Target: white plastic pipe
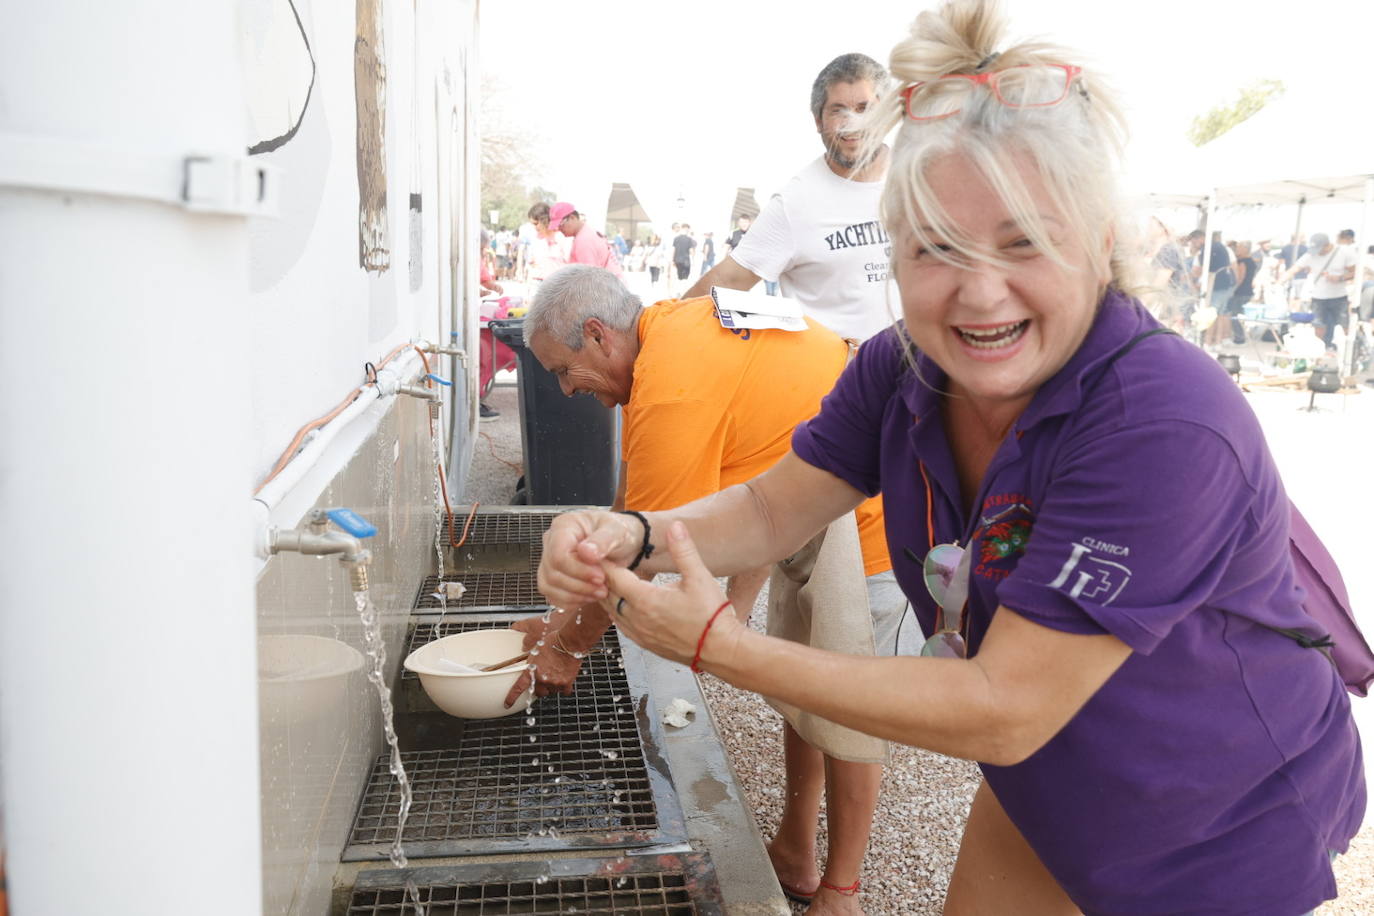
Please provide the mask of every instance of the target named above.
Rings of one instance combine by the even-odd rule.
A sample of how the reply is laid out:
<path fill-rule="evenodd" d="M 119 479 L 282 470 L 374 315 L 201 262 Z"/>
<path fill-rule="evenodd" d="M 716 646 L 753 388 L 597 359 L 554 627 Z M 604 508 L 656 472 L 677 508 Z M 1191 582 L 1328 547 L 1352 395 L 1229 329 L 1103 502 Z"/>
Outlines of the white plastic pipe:
<path fill-rule="evenodd" d="M 0 394 L 0 499 L 7 527 L 0 556 L 0 788 L 11 912 L 253 916 L 262 908 L 254 591 L 251 570 L 251 418 L 239 378 L 249 358 L 247 217 L 194 213 L 166 202 L 0 187 L 0 363 L 12 381 Z M 131 0 L 115 4 L 49 0 L 29 7 L 0 32 L 0 86 L 26 88 L 5 94 L 3 129 L 102 148 L 142 148 L 174 159 L 192 152 L 241 157 L 246 135 L 237 41 L 239 4 L 228 0 Z"/>
<path fill-rule="evenodd" d="M 413 349 L 406 349 L 378 373 L 378 385 L 365 387 L 358 398 L 327 424 L 319 428 L 290 462 L 254 496 L 254 502 L 254 576 L 260 571 L 268 557 L 265 544 L 265 526 L 291 527 L 297 524 L 307 510 L 313 507 L 322 491 L 344 467 L 364 441 L 371 436 L 392 406 L 402 381 L 414 378 L 422 363 Z"/>

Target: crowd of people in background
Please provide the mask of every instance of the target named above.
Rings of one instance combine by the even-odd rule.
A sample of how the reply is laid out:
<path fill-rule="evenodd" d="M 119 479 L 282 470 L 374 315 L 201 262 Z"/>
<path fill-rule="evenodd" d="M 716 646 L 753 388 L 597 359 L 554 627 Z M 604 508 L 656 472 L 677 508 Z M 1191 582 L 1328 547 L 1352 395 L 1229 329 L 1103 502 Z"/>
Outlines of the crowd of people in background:
<path fill-rule="evenodd" d="M 649 225 L 637 227 L 638 235 L 627 239 L 620 227 L 608 226 L 609 238 L 598 232 L 611 256 L 603 266 L 609 266 L 611 258 L 621 271 L 633 274 L 648 274 L 648 287 L 665 298 L 680 294 L 695 280 L 711 270 L 722 255 L 727 256 L 739 246 L 752 221 L 752 215 L 740 215 L 723 243 L 718 243 L 714 230 L 697 231 L 686 222 L 673 222 L 666 236 L 655 233 Z M 526 222 L 514 229 L 501 225 L 491 232 L 483 231 L 482 256 L 485 268 L 495 280 L 514 280 L 535 286 L 559 266 L 571 263 L 589 263 L 574 256 L 574 237 L 590 230 L 583 217 L 568 204 L 540 202 L 529 208 Z M 777 283 L 768 283 L 767 293 L 777 295 Z M 551 208 L 559 222 L 559 226 L 552 225 Z M 574 224 L 574 235 L 565 231 Z"/>
<path fill-rule="evenodd" d="M 1223 230 L 1214 230 L 1209 241 L 1201 228 L 1180 236 L 1172 233 L 1158 217 L 1152 217 L 1144 236 L 1145 284 L 1148 304 L 1158 319 L 1175 328 L 1194 327 L 1201 335 L 1201 344 L 1215 351 L 1229 338 L 1235 345 L 1247 342 L 1247 322 L 1310 321 L 1328 353 L 1336 351 L 1343 336 L 1352 333 L 1351 313 L 1363 324 L 1374 320 L 1374 245 L 1367 245 L 1361 254 L 1352 229 L 1341 230 L 1333 241 L 1327 233 L 1293 234 L 1286 243 L 1276 247 L 1272 239 L 1227 239 Z M 1354 281 L 1358 296 L 1352 301 L 1347 290 Z"/>
<path fill-rule="evenodd" d="M 1209 241 L 1201 228 L 1182 234 L 1172 232 L 1159 217 L 1151 217 L 1143 234 L 1144 298 L 1155 315 L 1169 327 L 1196 333 L 1200 344 L 1216 352 L 1226 343 L 1246 344 L 1248 334 L 1265 335 L 1267 323 L 1308 322 L 1328 352 L 1338 351 L 1341 341 L 1363 324 L 1369 339 L 1374 339 L 1374 245 L 1358 246 L 1352 229 L 1342 229 L 1333 240 L 1327 233 L 1295 233 L 1282 245 L 1269 238 L 1249 239 L 1228 238 L 1224 230 L 1214 230 Z M 728 262 L 753 224 L 754 215 L 740 215 L 718 248 L 714 231 L 698 231 L 686 222 L 674 222 L 663 236 L 647 225 L 638 227 L 637 237 L 627 239 L 619 227 L 608 226 L 609 238 L 593 229 L 570 203 L 537 203 L 528 210 L 527 221 L 514 230 L 504 226 L 482 234 L 482 276 L 486 279 L 519 281 L 531 296 L 543 279 L 565 263 L 592 263 L 648 279 L 635 285 L 657 299 L 682 296 L 714 268 L 721 256 Z M 765 281 L 764 292 L 776 296 L 779 284 Z M 1347 293 L 1354 281 L 1356 296 Z"/>

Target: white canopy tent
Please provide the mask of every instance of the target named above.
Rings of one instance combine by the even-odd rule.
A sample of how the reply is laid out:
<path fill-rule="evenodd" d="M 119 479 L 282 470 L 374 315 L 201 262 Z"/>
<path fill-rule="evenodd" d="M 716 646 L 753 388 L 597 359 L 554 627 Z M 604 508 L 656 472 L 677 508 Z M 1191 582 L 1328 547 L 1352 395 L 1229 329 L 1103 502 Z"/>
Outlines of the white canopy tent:
<path fill-rule="evenodd" d="M 1301 233 L 1308 206 L 1331 207 L 1331 219 L 1353 222 L 1359 246 L 1370 245 L 1371 217 L 1374 213 L 1374 119 L 1352 119 L 1346 94 L 1328 92 L 1320 95 L 1289 94 L 1276 99 L 1259 112 L 1202 148 L 1175 148 L 1152 154 L 1128 173 L 1128 184 L 1137 194 L 1137 199 L 1159 209 L 1195 206 L 1205 210 L 1209 238 L 1218 208 L 1229 210 L 1228 220 L 1246 220 L 1256 227 L 1255 213 L 1278 207 L 1294 207 L 1293 234 Z M 1210 274 L 1210 245 L 1204 245 L 1203 277 Z M 1352 301 L 1358 303 L 1359 272 Z M 1323 227 L 1332 237 L 1340 226 Z"/>
<path fill-rule="evenodd" d="M 1285 95 L 1273 101 L 1258 113 L 1200 149 L 1199 167 L 1218 191 L 1220 204 L 1263 204 L 1364 203 L 1367 179 L 1374 174 L 1374 120 L 1353 117 L 1347 93 L 1330 92 L 1315 96 Z"/>
<path fill-rule="evenodd" d="M 1346 214 L 1358 213 L 1356 241 L 1360 247 L 1370 245 L 1371 209 L 1374 205 L 1374 120 L 1352 118 L 1347 94 L 1330 92 L 1308 97 L 1286 95 L 1269 104 L 1257 114 L 1200 149 L 1200 168 L 1212 180 L 1214 206 L 1295 206 L 1294 233 L 1300 234 L 1307 206 L 1346 204 Z M 1348 334 L 1342 364 L 1350 367 L 1352 337 Z M 1359 304 L 1360 273 L 1357 269 L 1351 303 Z M 1337 227 L 1324 227 L 1333 238 Z"/>

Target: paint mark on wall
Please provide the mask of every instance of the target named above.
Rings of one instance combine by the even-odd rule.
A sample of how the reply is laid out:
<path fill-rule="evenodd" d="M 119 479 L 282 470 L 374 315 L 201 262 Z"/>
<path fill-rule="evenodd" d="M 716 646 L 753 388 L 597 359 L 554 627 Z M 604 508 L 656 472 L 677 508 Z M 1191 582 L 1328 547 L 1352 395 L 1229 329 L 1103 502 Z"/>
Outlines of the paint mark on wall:
<path fill-rule="evenodd" d="M 357 169 L 359 192 L 359 240 L 360 266 L 368 271 L 383 272 L 391 266 L 387 225 L 387 187 L 385 133 L 386 89 L 386 63 L 383 36 L 382 0 L 356 0 L 355 81 L 355 99 L 357 115 Z"/>
<path fill-rule="evenodd" d="M 241 5 L 243 28 L 240 32 L 249 112 L 253 133 L 247 150 L 251 156 L 276 150 L 292 140 L 297 133 L 308 109 L 315 81 L 316 67 L 309 41 L 293 0 L 252 0 Z"/>

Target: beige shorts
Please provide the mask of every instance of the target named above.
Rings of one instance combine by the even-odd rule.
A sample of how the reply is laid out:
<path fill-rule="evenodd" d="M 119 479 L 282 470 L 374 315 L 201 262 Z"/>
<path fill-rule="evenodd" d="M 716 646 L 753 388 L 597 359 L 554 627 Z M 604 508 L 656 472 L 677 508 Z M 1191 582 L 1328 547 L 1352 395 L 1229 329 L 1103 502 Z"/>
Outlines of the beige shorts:
<path fill-rule="evenodd" d="M 919 640 L 919 629 L 912 620 L 902 625 L 908 613 L 906 600 L 889 572 L 866 577 L 853 513 L 838 519 L 795 554 L 775 565 L 770 579 L 767 634 L 834 652 L 860 655 L 891 654 L 913 634 Z M 886 763 L 889 753 L 888 742 L 769 698 L 770 702 L 806 742 L 833 758 L 854 762 Z"/>

